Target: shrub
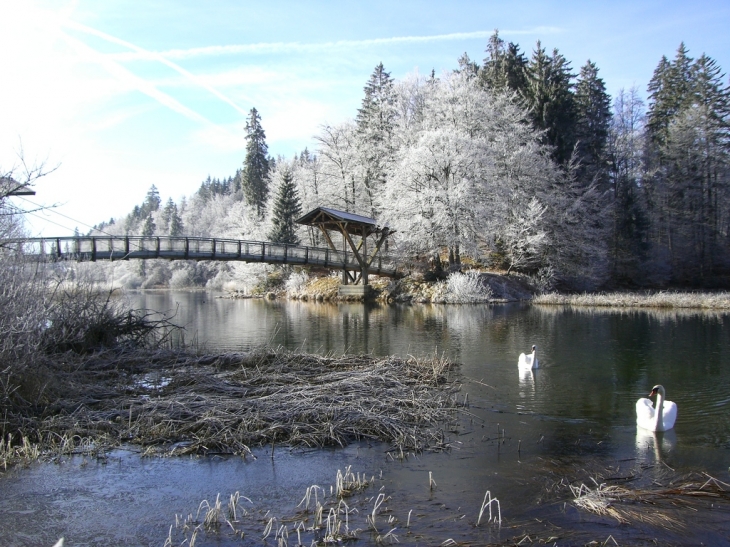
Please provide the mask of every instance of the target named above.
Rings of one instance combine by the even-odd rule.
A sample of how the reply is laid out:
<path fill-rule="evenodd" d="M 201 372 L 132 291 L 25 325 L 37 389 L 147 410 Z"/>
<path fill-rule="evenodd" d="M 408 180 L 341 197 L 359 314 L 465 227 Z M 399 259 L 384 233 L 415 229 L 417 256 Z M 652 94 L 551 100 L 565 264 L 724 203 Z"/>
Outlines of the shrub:
<path fill-rule="evenodd" d="M 303 292 L 307 285 L 310 279 L 308 273 L 304 270 L 293 272 L 285 282 L 285 288 L 289 296 L 295 296 Z"/>
<path fill-rule="evenodd" d="M 468 303 L 485 302 L 489 300 L 492 296 L 490 288 L 482 283 L 478 271 L 472 270 L 463 273 L 459 272 L 451 273 L 444 283 L 442 295 L 443 301 L 449 303 Z"/>

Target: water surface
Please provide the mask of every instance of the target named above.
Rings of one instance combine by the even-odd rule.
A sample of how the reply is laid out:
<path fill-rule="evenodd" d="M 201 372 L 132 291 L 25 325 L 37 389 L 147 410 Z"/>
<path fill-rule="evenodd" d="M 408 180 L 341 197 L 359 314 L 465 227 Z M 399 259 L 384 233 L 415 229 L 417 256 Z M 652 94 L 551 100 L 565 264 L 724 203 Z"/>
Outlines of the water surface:
<path fill-rule="evenodd" d="M 697 531 L 656 529 L 645 525 L 622 526 L 571 509 L 564 482 L 599 477 L 630 477 L 630 484 L 647 484 L 692 472 L 705 473 L 730 484 L 730 361 L 724 348 L 730 347 L 730 315 L 717 313 L 625 311 L 509 305 L 447 306 L 418 305 L 378 306 L 254 300 L 227 300 L 205 292 L 148 291 L 129 295 L 136 306 L 164 312 L 185 327 L 185 340 L 213 350 L 245 350 L 266 344 L 317 354 L 368 353 L 377 356 L 442 354 L 457 362 L 469 411 L 458 429 L 447 432 L 452 451 L 395 458 L 379 443 L 358 443 L 342 449 L 305 451 L 257 450 L 258 458 L 148 460 L 122 450 L 103 461 L 76 458 L 14 470 L 0 480 L 0 545 L 52 545 L 55 536 L 64 535 L 68 544 L 163 545 L 176 516 L 196 511 L 201 501 L 238 492 L 251 499 L 257 535 L 250 533 L 243 544 L 259 544 L 266 520 L 275 514 L 278 523 L 294 513 L 308 486 L 334 484 L 336 471 L 350 467 L 378 479 L 366 496 L 375 497 L 382 487 L 400 543 L 437 544 L 450 538 L 458 542 L 501 542 L 531 534 L 563 538 L 563 544 L 584 544 L 587 539 L 604 541 L 608 535 L 634 543 L 643 537 L 659 537 L 669 544 L 694 543 Z M 634 404 L 658 382 L 665 386 L 668 398 L 680 406 L 675 429 L 658 437 L 636 429 Z M 704 512 L 703 541 L 715 545 L 728 544 L 730 514 Z M 503 521 L 502 528 L 475 524 L 486 492 L 499 499 Z M 519 373 L 517 355 L 536 343 L 541 367 L 534 372 Z M 198 536 L 196 544 L 241 544 L 224 535 L 216 539 Z M 372 500 L 361 499 L 358 527 L 363 528 Z M 375 537 L 363 531 L 359 544 L 375 543 Z M 410 512 L 411 534 L 404 528 Z"/>

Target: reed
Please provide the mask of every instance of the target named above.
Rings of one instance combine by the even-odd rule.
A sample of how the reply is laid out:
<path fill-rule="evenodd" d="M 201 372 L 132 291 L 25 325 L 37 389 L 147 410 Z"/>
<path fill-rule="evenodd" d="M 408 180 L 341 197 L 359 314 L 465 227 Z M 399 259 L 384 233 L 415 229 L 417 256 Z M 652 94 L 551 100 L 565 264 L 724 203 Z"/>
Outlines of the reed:
<path fill-rule="evenodd" d="M 484 500 L 481 507 L 476 525 L 479 526 L 481 522 L 482 516 L 487 508 L 489 512 L 489 517 L 487 522 L 491 522 L 493 521 L 500 526 L 502 521 L 501 514 L 501 509 L 500 504 L 497 498 L 491 498 L 491 492 L 488 490 L 485 494 Z M 497 513 L 493 520 L 492 505 L 496 505 Z"/>
<path fill-rule="evenodd" d="M 629 308 L 667 308 L 716 310 L 721 309 L 730 309 L 730 292 L 704 293 L 663 291 L 638 293 L 630 292 L 569 294 L 550 293 L 538 295 L 533 298 L 533 303 L 543 305 L 560 305 Z"/>
<path fill-rule="evenodd" d="M 82 449 L 99 451 L 124 443 L 139 444 L 147 456 L 223 453 L 254 457 L 250 447 L 282 444 L 311 447 L 343 446 L 354 440 L 372 439 L 391 443 L 400 453 L 449 450 L 450 444 L 444 442 L 443 429 L 458 419 L 454 411 L 462 408 L 455 396 L 460 387 L 455 381 L 454 366 L 443 357 L 408 358 L 345 355 L 341 357 L 295 354 L 279 349 L 266 348 L 246 353 L 208 355 L 182 350 L 101 351 L 91 355 L 67 354 L 54 371 L 56 381 L 55 394 L 43 415 L 8 412 L 7 429 L 26 431 L 28 442 L 41 448 L 71 453 Z M 147 381 L 152 376 L 166 379 L 163 383 Z M 0 446 L 0 457 L 10 452 Z M 358 488 L 354 482 L 345 488 Z"/>
<path fill-rule="evenodd" d="M 730 485 L 706 474 L 694 475 L 673 482 L 665 486 L 655 482 L 649 487 L 632 489 L 622 486 L 600 483 L 591 477 L 594 487 L 587 486 L 584 482 L 578 485 L 569 485 L 573 498 L 573 504 L 580 509 L 597 515 L 610 517 L 622 524 L 642 523 L 669 530 L 677 531 L 685 528 L 688 524 L 686 519 L 677 518 L 678 511 L 682 508 L 697 512 L 704 508 L 713 508 L 726 507 L 730 502 Z"/>

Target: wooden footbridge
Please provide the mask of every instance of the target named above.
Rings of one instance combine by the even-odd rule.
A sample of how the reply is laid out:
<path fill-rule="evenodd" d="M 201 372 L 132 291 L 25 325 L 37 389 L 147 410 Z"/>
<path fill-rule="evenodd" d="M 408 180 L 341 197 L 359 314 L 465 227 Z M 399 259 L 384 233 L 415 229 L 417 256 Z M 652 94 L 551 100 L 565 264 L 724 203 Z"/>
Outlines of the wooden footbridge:
<path fill-rule="evenodd" d="M 295 221 L 300 224 L 320 230 L 329 247 L 323 248 L 281 243 L 198 237 L 118 236 L 87 236 L 34 238 L 0 241 L 2 248 L 13 249 L 26 257 L 41 261 L 78 261 L 95 262 L 101 260 L 114 261 L 136 259 L 235 261 L 304 266 L 319 269 L 342 270 L 341 294 L 354 295 L 367 295 L 369 274 L 387 277 L 400 277 L 396 261 L 380 252 L 388 236 L 395 232 L 388 228 L 377 225 L 374 219 L 325 207 L 318 207 Z M 331 235 L 332 231 L 342 234 L 339 246 Z M 368 247 L 368 237 L 374 238 L 373 247 Z"/>
<path fill-rule="evenodd" d="M 239 261 L 243 262 L 306 266 L 323 269 L 361 272 L 362 266 L 354 254 L 340 250 L 267 242 L 195 237 L 90 236 L 83 237 L 57 237 L 33 238 L 3 242 L 4 248 L 11 248 L 32 259 L 49 262 L 66 261 L 94 262 L 102 260 L 117 261 L 136 259 L 156 259 L 210 261 Z M 381 276 L 396 277 L 398 273 L 395 261 L 379 254 L 368 268 L 369 273 Z"/>

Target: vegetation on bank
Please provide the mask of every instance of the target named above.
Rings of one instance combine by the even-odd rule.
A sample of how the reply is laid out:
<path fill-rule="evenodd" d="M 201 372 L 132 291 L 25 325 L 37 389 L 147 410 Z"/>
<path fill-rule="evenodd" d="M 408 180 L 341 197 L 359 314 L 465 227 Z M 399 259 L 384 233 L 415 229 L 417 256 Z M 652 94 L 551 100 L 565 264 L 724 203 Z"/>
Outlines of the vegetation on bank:
<path fill-rule="evenodd" d="M 431 272 L 420 273 L 395 280 L 375 277 L 371 281 L 375 300 L 385 304 L 401 303 L 450 304 L 527 302 L 537 305 L 563 305 L 590 307 L 645 308 L 714 310 L 730 310 L 730 293 L 723 291 L 714 292 L 658 291 L 622 291 L 572 294 L 541 290 L 540 280 L 526 275 L 484 271 L 475 269 L 438 276 Z M 231 290 L 226 293 L 231 298 L 255 297 L 274 298 L 286 298 L 305 301 L 329 302 L 341 300 L 337 293 L 341 278 L 337 275 L 311 277 L 305 270 L 290 272 L 289 277 L 279 273 L 248 292 Z"/>

